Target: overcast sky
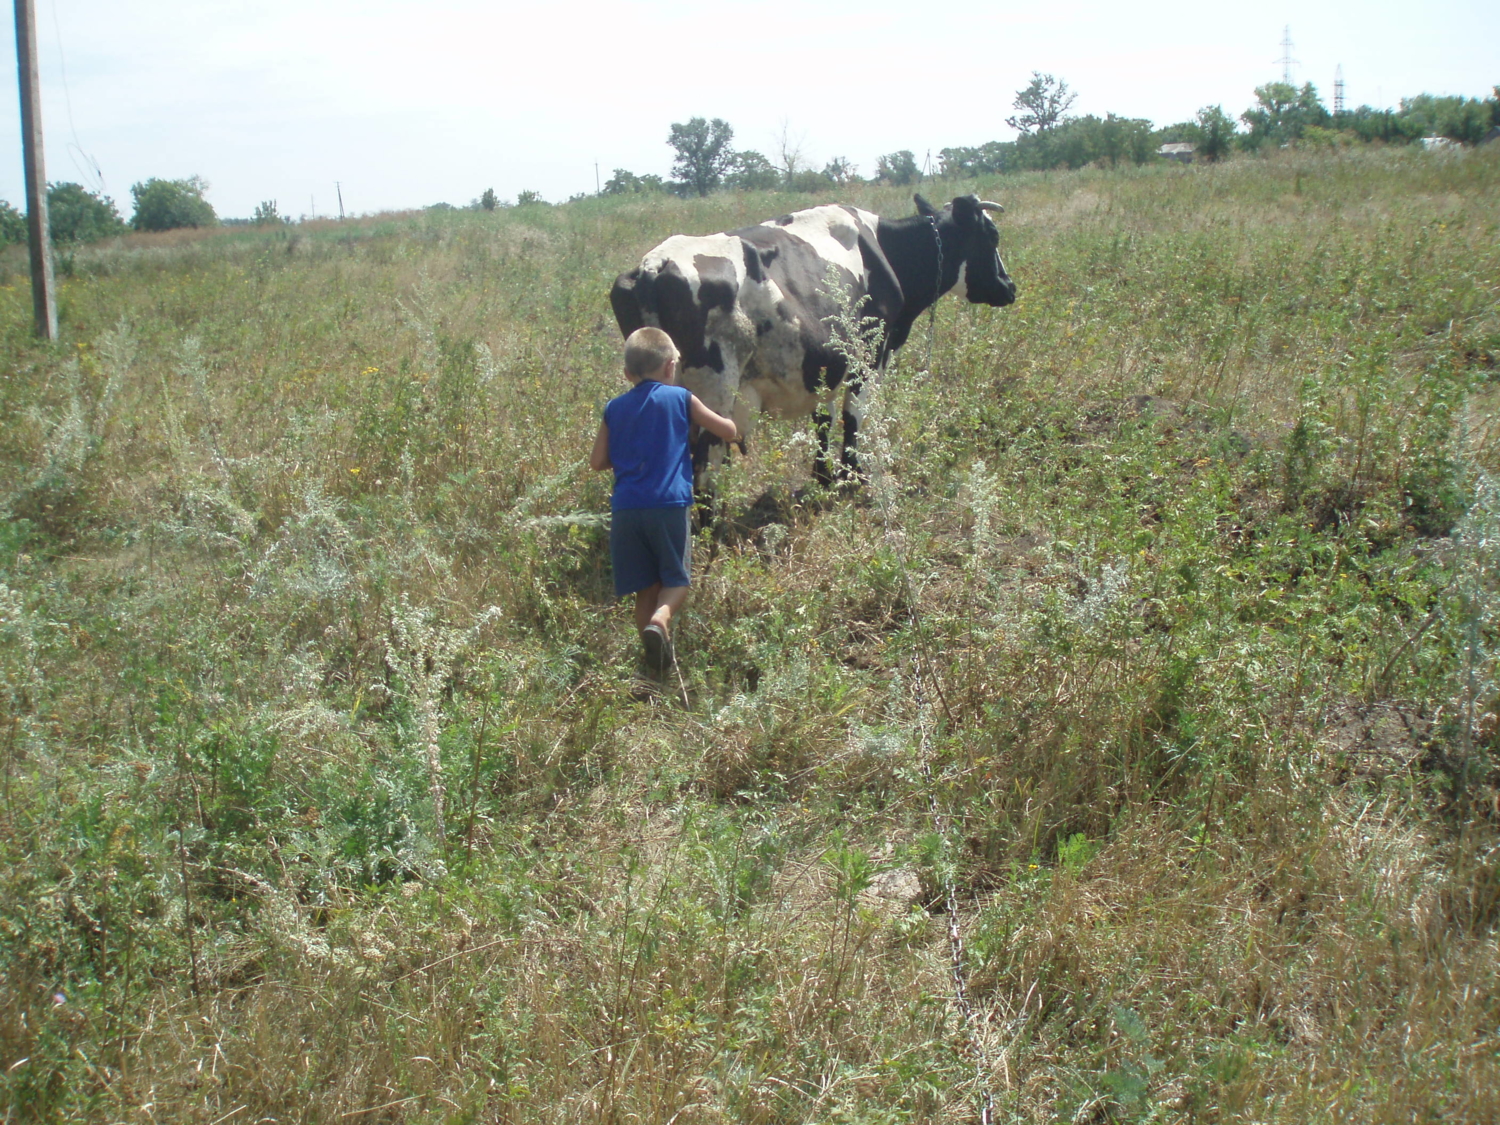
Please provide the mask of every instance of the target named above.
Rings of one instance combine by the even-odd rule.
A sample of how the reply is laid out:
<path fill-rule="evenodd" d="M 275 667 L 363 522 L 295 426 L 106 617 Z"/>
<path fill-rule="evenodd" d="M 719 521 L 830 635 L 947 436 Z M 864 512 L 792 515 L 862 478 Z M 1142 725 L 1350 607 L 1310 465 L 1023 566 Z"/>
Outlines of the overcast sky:
<path fill-rule="evenodd" d="M 669 173 L 668 124 L 697 115 L 728 120 L 737 146 L 773 154 L 784 129 L 815 166 L 842 155 L 868 175 L 879 154 L 905 148 L 918 154 L 1012 137 L 1004 121 L 1032 69 L 1055 73 L 1079 93 L 1074 112 L 1116 113 L 1170 124 L 1216 103 L 1235 116 L 1252 103 L 1254 86 L 1280 77 L 1282 26 L 1290 24 L 1297 81 L 1313 81 L 1331 106 L 1335 66 L 1342 65 L 1348 104 L 1387 105 L 1419 92 L 1486 96 L 1500 79 L 1500 4 L 1492 0 L 1318 0 L 1235 6 L 1191 0 L 1066 0 L 1046 5 L 807 0 L 798 3 L 626 0 L 523 4 L 446 0 L 37 0 L 48 179 L 104 187 L 128 219 L 132 182 L 201 175 L 221 216 L 248 216 L 260 200 L 275 199 L 285 214 L 337 213 L 336 181 L 351 213 L 470 201 L 490 186 L 505 200 L 528 188 L 554 201 L 595 188 L 595 169 Z M 23 202 L 12 21 L 4 20 L 0 198 Z"/>

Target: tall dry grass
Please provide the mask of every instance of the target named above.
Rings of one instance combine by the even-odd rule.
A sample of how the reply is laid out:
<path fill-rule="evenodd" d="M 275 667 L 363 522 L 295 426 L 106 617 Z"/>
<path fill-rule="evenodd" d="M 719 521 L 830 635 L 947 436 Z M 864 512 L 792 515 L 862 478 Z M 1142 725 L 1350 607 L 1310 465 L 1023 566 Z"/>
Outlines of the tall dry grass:
<path fill-rule="evenodd" d="M 63 346 L 34 344 L 20 259 L 0 260 L 0 487 L 8 514 L 0 536 L 0 1105 L 6 1121 L 973 1121 L 986 1088 L 1004 1121 L 1487 1121 L 1495 1115 L 1497 869 L 1490 403 L 1499 333 L 1494 157 L 1370 152 L 1286 155 L 1219 166 L 1025 175 L 976 186 L 1007 204 L 1002 245 L 1022 298 L 1008 311 L 945 304 L 880 385 L 872 486 L 858 497 L 811 496 L 802 428 L 775 422 L 721 480 L 724 524 L 704 538 L 681 646 L 686 693 L 643 690 L 626 615 L 608 597 L 604 484 L 581 466 L 600 405 L 617 390 L 618 337 L 604 299 L 611 277 L 670 232 L 727 229 L 814 201 L 780 196 L 652 197 L 121 242 L 76 253 L 62 284 Z M 976 1027 L 954 1010 L 945 901 L 954 889 Z M 902 192 L 862 187 L 850 201 L 894 215 L 911 207 Z"/>

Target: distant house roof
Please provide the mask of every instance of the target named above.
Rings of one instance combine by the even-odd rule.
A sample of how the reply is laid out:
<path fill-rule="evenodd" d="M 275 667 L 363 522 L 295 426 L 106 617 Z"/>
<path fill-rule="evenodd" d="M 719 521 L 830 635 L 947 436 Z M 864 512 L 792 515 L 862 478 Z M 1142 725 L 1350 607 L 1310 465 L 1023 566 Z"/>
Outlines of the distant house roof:
<path fill-rule="evenodd" d="M 1190 155 L 1195 151 L 1196 147 L 1195 143 L 1181 142 L 1164 144 L 1159 147 L 1158 154 L 1163 156 Z"/>
<path fill-rule="evenodd" d="M 1500 140 L 1500 126 L 1495 126 L 1481 139 L 1480 144 L 1485 144 L 1496 140 Z"/>
<path fill-rule="evenodd" d="M 1424 149 L 1428 151 L 1435 151 L 1449 148 L 1455 146 L 1456 142 L 1447 137 L 1439 136 L 1430 136 L 1421 138 L 1419 142 Z"/>

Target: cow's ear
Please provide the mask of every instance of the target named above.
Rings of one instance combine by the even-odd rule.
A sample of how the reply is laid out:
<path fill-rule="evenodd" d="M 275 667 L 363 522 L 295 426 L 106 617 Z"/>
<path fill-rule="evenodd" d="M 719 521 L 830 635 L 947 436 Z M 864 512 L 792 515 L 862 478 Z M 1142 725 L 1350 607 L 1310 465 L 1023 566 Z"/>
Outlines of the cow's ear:
<path fill-rule="evenodd" d="M 931 218 L 936 218 L 938 214 L 938 210 L 931 205 L 920 193 L 915 193 L 913 198 L 917 208 L 918 214 Z"/>

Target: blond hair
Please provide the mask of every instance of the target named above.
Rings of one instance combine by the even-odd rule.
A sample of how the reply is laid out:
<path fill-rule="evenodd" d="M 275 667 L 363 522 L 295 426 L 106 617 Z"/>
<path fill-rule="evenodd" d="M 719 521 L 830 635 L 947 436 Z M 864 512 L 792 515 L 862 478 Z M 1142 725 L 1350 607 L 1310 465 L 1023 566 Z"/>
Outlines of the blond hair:
<path fill-rule="evenodd" d="M 637 329 L 625 340 L 624 361 L 626 371 L 634 378 L 639 379 L 657 372 L 678 355 L 677 349 L 669 335 L 661 329 L 647 326 Z"/>

